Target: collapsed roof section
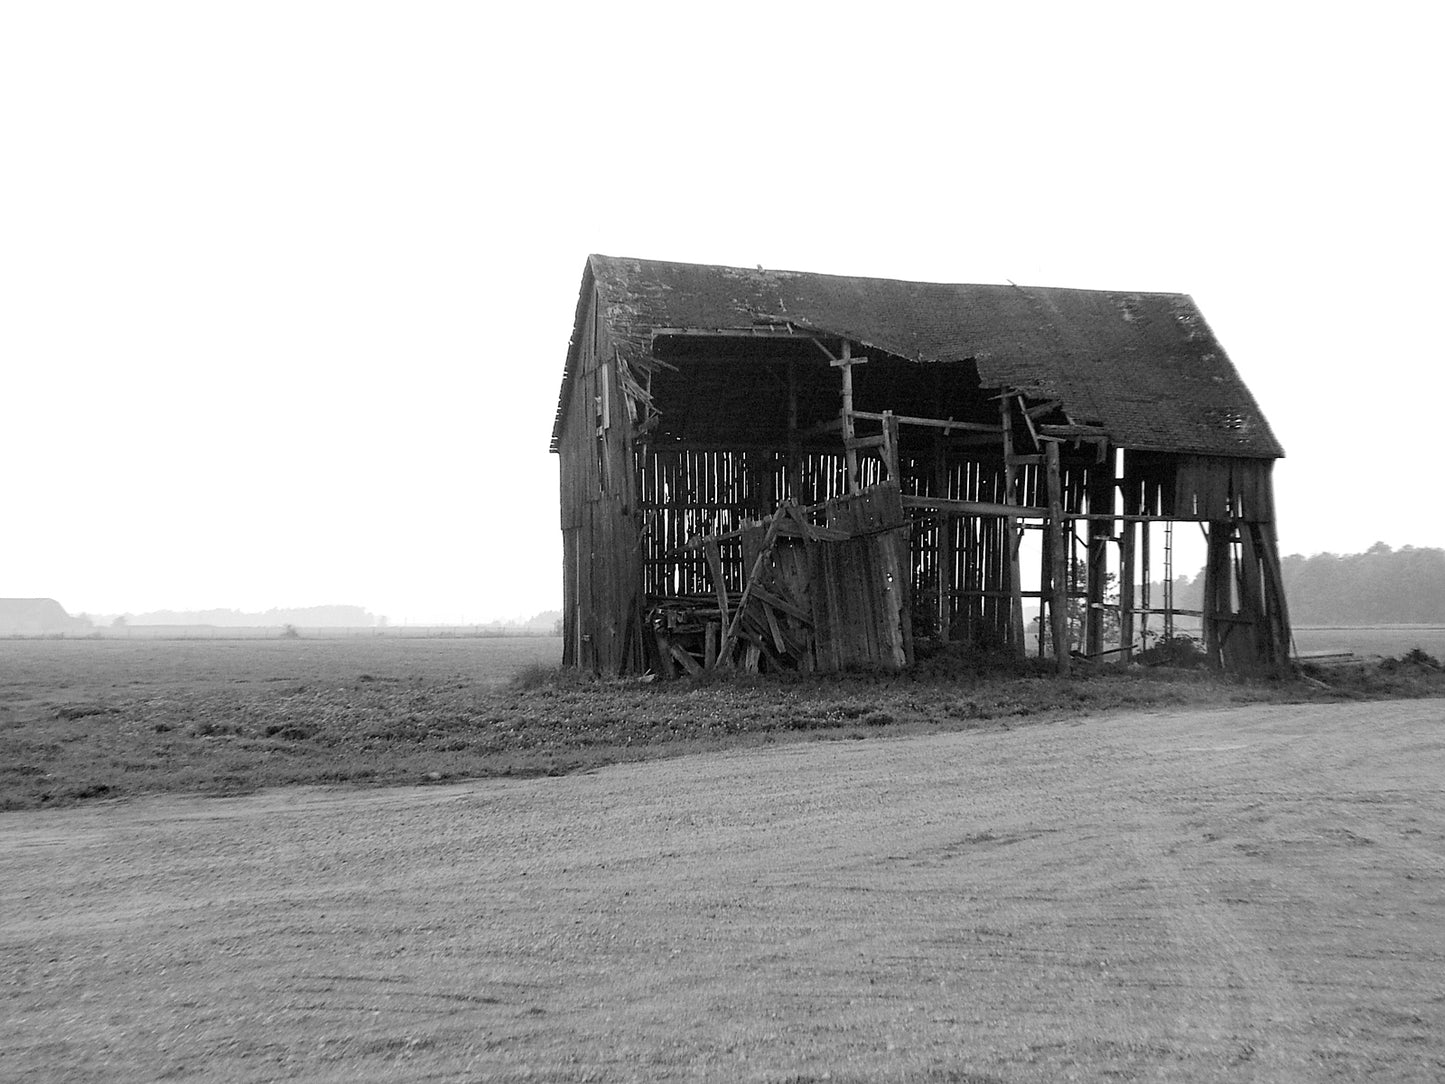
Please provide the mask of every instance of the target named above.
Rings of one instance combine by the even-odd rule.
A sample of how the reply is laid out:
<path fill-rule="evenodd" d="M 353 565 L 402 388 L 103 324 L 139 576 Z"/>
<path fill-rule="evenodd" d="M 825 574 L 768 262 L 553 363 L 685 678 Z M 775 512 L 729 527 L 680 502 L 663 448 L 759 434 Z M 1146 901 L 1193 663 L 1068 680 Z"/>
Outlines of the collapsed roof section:
<path fill-rule="evenodd" d="M 555 452 L 587 301 L 595 284 L 598 319 L 606 322 L 610 339 L 628 368 L 644 375 L 666 365 L 666 349 L 657 349 L 658 336 L 681 337 L 719 333 L 747 337 L 819 336 L 847 340 L 919 365 L 968 366 L 958 376 L 985 389 L 1016 391 L 1038 401 L 1056 401 L 1071 424 L 1090 428 L 1123 449 L 1253 458 L 1277 458 L 1284 454 L 1258 406 L 1190 297 L 1180 294 L 931 283 L 593 256 L 588 260 L 552 445 Z"/>

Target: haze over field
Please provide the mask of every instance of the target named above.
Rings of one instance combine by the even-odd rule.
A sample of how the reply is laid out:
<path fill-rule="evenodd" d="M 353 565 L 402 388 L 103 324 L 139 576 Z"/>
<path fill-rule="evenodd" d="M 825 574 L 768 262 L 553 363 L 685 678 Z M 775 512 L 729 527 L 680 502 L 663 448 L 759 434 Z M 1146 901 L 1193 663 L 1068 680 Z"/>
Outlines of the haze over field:
<path fill-rule="evenodd" d="M 1445 399 L 1445 366 L 1426 318 L 1444 292 L 1441 161 L 1429 137 L 1444 90 L 1431 9 L 1390 2 L 1364 9 L 1218 4 L 1180 9 L 1140 4 L 850 8 L 741 2 L 718 10 L 651 3 L 578 10 L 441 4 L 57 2 L 7 5 L 0 17 L 0 86 L 8 197 L 0 206 L 0 349 L 7 375 L 0 453 L 11 464 L 0 548 L 0 597 L 59 599 L 72 614 L 301 607 L 344 601 L 398 624 L 471 623 L 554 608 L 561 598 L 556 462 L 546 451 L 580 275 L 587 252 L 909 279 L 1191 292 L 1290 453 L 1276 474 L 1283 553 L 1445 546 L 1445 520 L 1423 495 L 1418 464 L 1434 462 L 1434 432 L 1407 408 Z"/>

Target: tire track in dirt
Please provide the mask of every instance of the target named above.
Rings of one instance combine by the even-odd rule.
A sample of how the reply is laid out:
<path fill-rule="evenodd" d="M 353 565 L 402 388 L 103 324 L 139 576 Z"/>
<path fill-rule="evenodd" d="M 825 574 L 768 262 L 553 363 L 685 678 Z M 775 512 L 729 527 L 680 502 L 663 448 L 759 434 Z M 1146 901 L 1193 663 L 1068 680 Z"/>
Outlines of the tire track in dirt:
<path fill-rule="evenodd" d="M 1218 958 L 1207 961 L 1198 985 L 1230 992 L 1220 1011 L 1252 1054 L 1230 1078 L 1271 1080 L 1391 1078 L 1445 1021 L 1440 975 L 1445 974 L 1445 859 L 1445 787 L 1428 766 L 1445 763 L 1445 704 L 1427 701 L 1406 704 L 1255 708 L 1234 743 L 1191 746 L 1175 726 L 1198 727 L 1198 714 L 1164 721 L 1157 733 L 1135 732 L 1120 753 L 1149 763 L 1137 803 L 1148 815 L 1175 826 L 1174 841 L 1160 850 L 1162 835 L 1135 834 L 1128 837 L 1157 879 L 1184 957 L 1195 938 L 1213 946 Z M 1436 1069 L 1420 1079 L 1445 1078 L 1445 1059 L 1435 1058 Z"/>
<path fill-rule="evenodd" d="M 1257 1080 L 1284 1083 L 1311 1081 L 1307 1055 L 1297 1037 L 1308 1026 L 1308 1012 L 1293 985 L 1273 957 L 1269 945 L 1222 902 L 1212 897 L 1215 887 L 1154 842 L 1131 835 L 1130 848 L 1152 895 L 1150 909 L 1163 918 L 1168 940 L 1160 966 L 1186 993 L 1173 1027 L 1198 1050 L 1217 1048 L 1222 1041 L 1228 1048 L 1213 1055 L 1224 1059 L 1233 1080 Z"/>

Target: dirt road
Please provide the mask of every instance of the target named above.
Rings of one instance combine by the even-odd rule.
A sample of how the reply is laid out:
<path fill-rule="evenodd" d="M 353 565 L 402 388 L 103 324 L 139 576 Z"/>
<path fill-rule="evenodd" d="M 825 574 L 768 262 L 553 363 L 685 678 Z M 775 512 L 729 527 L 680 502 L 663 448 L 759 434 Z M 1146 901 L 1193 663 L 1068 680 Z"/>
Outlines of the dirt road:
<path fill-rule="evenodd" d="M 11 1080 L 783 1079 L 988 1081 L 1125 1080 L 1439 1080 L 1445 1077 L 1445 701 L 1419 701 L 1139 715 L 920 737 L 814 742 L 607 769 L 590 776 L 372 792 L 288 791 L 238 799 L 150 800 L 60 812 L 0 815 L 0 1078 Z"/>

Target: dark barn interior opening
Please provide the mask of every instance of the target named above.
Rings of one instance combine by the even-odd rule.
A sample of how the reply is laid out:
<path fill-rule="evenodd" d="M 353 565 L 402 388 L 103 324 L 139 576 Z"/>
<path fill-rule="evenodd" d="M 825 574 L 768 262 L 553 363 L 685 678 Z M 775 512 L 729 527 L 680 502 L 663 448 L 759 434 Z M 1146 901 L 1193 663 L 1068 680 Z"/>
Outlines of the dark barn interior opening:
<path fill-rule="evenodd" d="M 913 283 L 591 256 L 585 270 L 552 441 L 561 461 L 565 664 L 604 673 L 696 673 L 716 667 L 817 670 L 908 667 L 922 640 L 1052 656 L 1064 672 L 1074 657 L 1129 659 L 1151 635 L 1170 635 L 1179 616 L 1198 619 L 1213 663 L 1238 670 L 1276 669 L 1288 663 L 1289 626 L 1276 549 L 1271 470 L 1280 450 L 1257 406 L 1190 299 L 1182 295 Z M 1204 612 L 1177 611 L 1171 597 L 1149 598 L 1150 574 L 1170 570 L 1174 524 L 1198 522 L 1208 538 Z"/>

